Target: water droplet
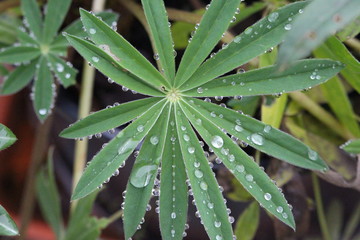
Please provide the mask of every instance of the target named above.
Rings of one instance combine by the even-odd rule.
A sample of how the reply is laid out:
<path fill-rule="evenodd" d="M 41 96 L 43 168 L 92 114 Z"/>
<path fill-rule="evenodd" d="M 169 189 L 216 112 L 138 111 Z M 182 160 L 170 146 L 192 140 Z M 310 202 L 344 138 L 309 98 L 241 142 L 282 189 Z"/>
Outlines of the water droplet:
<path fill-rule="evenodd" d="M 172 136 L 170 140 L 172 141 L 170 142 L 175 142 L 176 141 L 176 137 Z"/>
<path fill-rule="evenodd" d="M 214 224 L 215 227 L 218 228 L 221 226 L 221 222 L 219 221 L 215 221 Z"/>
<path fill-rule="evenodd" d="M 270 193 L 265 193 L 264 196 L 265 200 L 269 201 L 269 199 L 270 201 L 272 197 Z"/>
<path fill-rule="evenodd" d="M 252 137 L 250 137 L 252 142 L 257 145 L 263 145 L 264 141 L 263 137 L 260 135 L 256 133 L 255 133 L 250 136 Z"/>
<path fill-rule="evenodd" d="M 233 41 L 236 43 L 239 43 L 241 40 L 241 36 L 236 36 Z"/>
<path fill-rule="evenodd" d="M 249 27 L 243 32 L 248 35 L 249 34 L 251 34 L 253 29 L 250 27 Z"/>
<path fill-rule="evenodd" d="M 292 26 L 291 24 L 286 24 L 284 27 L 284 29 L 288 31 L 291 30 Z"/>
<path fill-rule="evenodd" d="M 142 188 L 147 186 L 150 182 L 151 177 L 158 172 L 157 171 L 158 166 L 156 165 L 151 164 L 149 165 L 140 165 L 139 163 L 139 166 L 135 165 L 134 168 L 130 177 L 130 183 L 134 186 L 138 188 Z"/>
<path fill-rule="evenodd" d="M 282 213 L 283 218 L 285 219 L 289 218 L 288 217 L 287 213 Z"/>
<path fill-rule="evenodd" d="M 203 88 L 199 87 L 197 90 L 197 94 L 198 92 L 199 94 L 203 93 Z"/>
<path fill-rule="evenodd" d="M 235 156 L 232 154 L 228 156 L 228 160 L 231 162 L 233 162 L 235 160 Z"/>
<path fill-rule="evenodd" d="M 242 165 L 236 165 L 235 169 L 237 169 L 235 170 L 241 173 L 245 171 L 245 167 Z"/>
<path fill-rule="evenodd" d="M 236 21 L 236 17 L 234 15 L 233 17 L 230 22 L 230 23 L 234 23 Z"/>
<path fill-rule="evenodd" d="M 221 96 L 215 96 L 215 100 L 218 101 L 220 101 L 224 98 Z"/>
<path fill-rule="evenodd" d="M 181 126 L 181 130 L 184 131 L 186 130 L 186 127 L 185 126 Z"/>
<path fill-rule="evenodd" d="M 176 213 L 174 212 L 171 213 L 171 218 L 174 219 L 176 218 Z"/>
<path fill-rule="evenodd" d="M 188 151 L 191 155 L 192 154 L 195 152 L 195 148 L 193 147 L 188 147 Z"/>
<path fill-rule="evenodd" d="M 252 182 L 253 180 L 253 175 L 249 174 L 248 173 L 245 177 L 247 181 Z"/>
<path fill-rule="evenodd" d="M 268 20 L 269 22 L 273 22 L 277 20 L 279 16 L 278 12 L 274 12 L 272 13 L 268 16 Z"/>
<path fill-rule="evenodd" d="M 314 150 L 309 149 L 308 152 L 308 156 L 310 160 L 316 160 L 318 157 L 317 151 L 316 153 Z"/>
<path fill-rule="evenodd" d="M 137 128 L 138 133 L 139 132 L 143 132 L 144 128 L 144 126 L 143 125 L 139 125 Z"/>
<path fill-rule="evenodd" d="M 263 130 L 265 133 L 269 133 L 272 128 L 270 125 L 266 125 Z"/>
<path fill-rule="evenodd" d="M 56 67 L 57 72 L 63 72 L 64 70 L 64 66 L 62 64 L 58 63 L 57 62 Z"/>
<path fill-rule="evenodd" d="M 156 145 L 158 144 L 159 140 L 160 139 L 156 136 L 152 136 L 150 139 L 151 144 Z"/>
<path fill-rule="evenodd" d="M 185 134 L 184 133 L 183 138 L 187 143 L 190 139 L 190 138 L 187 134 Z"/>
<path fill-rule="evenodd" d="M 209 209 L 213 209 L 214 208 L 214 204 L 210 202 L 207 204 L 207 205 Z"/>
<path fill-rule="evenodd" d="M 203 175 L 202 171 L 198 170 L 194 170 L 196 171 L 194 173 L 197 178 L 199 178 L 203 177 Z"/>
<path fill-rule="evenodd" d="M 229 216 L 229 218 L 228 218 L 230 223 L 232 223 L 230 224 L 234 223 L 235 219 L 233 216 Z"/>
<path fill-rule="evenodd" d="M 239 14 L 240 12 L 240 8 L 237 8 L 235 12 L 235 14 Z"/>
<path fill-rule="evenodd" d="M 200 162 L 194 162 L 194 166 L 195 168 L 199 168 L 200 166 Z"/>
<path fill-rule="evenodd" d="M 225 155 L 226 157 L 229 153 L 229 149 L 222 148 L 221 151 L 221 153 Z"/>
<path fill-rule="evenodd" d="M 99 58 L 95 56 L 93 56 L 92 59 L 92 61 L 96 63 L 99 62 Z"/>
<path fill-rule="evenodd" d="M 208 186 L 203 180 L 200 184 L 200 188 L 205 191 L 208 189 Z"/>
<path fill-rule="evenodd" d="M 96 32 L 97 31 L 93 28 L 90 28 L 89 31 L 90 34 L 95 34 Z"/>
<path fill-rule="evenodd" d="M 216 240 L 222 240 L 223 239 L 222 236 L 218 235 L 216 235 Z"/>
<path fill-rule="evenodd" d="M 239 125 L 235 125 L 235 130 L 238 132 L 242 132 L 243 131 L 243 127 L 242 127 Z"/>
<path fill-rule="evenodd" d="M 213 147 L 217 148 L 221 148 L 222 147 L 224 142 L 222 138 L 221 137 L 216 135 L 217 136 L 212 137 L 211 143 Z"/>
<path fill-rule="evenodd" d="M 155 53 L 154 56 L 153 56 L 156 61 L 157 61 L 161 58 L 160 57 L 158 53 Z"/>
<path fill-rule="evenodd" d="M 39 114 L 42 115 L 42 116 L 47 114 L 47 109 L 44 108 L 39 110 Z"/>
<path fill-rule="evenodd" d="M 282 213 L 283 211 L 283 207 L 279 206 L 276 208 L 276 210 L 278 213 Z"/>
<path fill-rule="evenodd" d="M 216 113 L 212 111 L 211 114 L 210 112 L 211 117 L 216 117 Z"/>

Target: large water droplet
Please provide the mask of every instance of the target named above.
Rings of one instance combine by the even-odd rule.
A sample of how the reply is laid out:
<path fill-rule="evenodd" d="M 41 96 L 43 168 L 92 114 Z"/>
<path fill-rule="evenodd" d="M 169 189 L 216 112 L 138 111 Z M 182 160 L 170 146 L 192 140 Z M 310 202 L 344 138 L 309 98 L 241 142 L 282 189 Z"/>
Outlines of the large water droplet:
<path fill-rule="evenodd" d="M 150 139 L 151 144 L 156 145 L 158 144 L 159 140 L 160 139 L 156 136 L 152 136 Z"/>
<path fill-rule="evenodd" d="M 276 208 L 276 210 L 278 213 L 282 213 L 283 211 L 283 207 L 279 206 Z"/>
<path fill-rule="evenodd" d="M 199 94 L 203 93 L 203 88 L 199 87 L 197 90 L 197 94 L 198 92 Z"/>
<path fill-rule="evenodd" d="M 270 199 L 271 201 L 272 195 L 269 193 L 265 193 L 264 196 L 265 200 L 269 201 Z"/>
<path fill-rule="evenodd" d="M 174 219 L 176 218 L 176 213 L 174 212 L 171 213 L 171 218 Z"/>
<path fill-rule="evenodd" d="M 257 145 L 263 145 L 264 141 L 264 138 L 260 135 L 256 133 L 255 133 L 250 136 L 252 137 L 250 137 L 252 142 Z"/>
<path fill-rule="evenodd" d="M 96 63 L 99 62 L 99 58 L 95 56 L 93 56 L 92 59 L 92 61 Z"/>
<path fill-rule="evenodd" d="M 316 152 L 313 150 L 309 149 L 308 151 L 308 155 L 309 159 L 314 161 L 315 160 L 316 160 L 318 156 L 317 152 Z"/>
<path fill-rule="evenodd" d="M 187 143 L 190 139 L 190 138 L 187 134 L 185 134 L 184 133 L 183 138 Z"/>
<path fill-rule="evenodd" d="M 194 173 L 197 178 L 199 178 L 203 177 L 203 175 L 202 171 L 198 170 L 195 170 L 195 173 Z"/>
<path fill-rule="evenodd" d="M 218 228 L 221 226 L 221 222 L 219 221 L 215 221 L 214 224 L 215 227 Z"/>
<path fill-rule="evenodd" d="M 222 138 L 220 136 L 216 135 L 217 136 L 212 137 L 211 143 L 213 147 L 217 148 L 221 148 L 222 147 L 224 142 Z"/>
<path fill-rule="evenodd" d="M 253 175 L 249 174 L 248 173 L 245 177 L 247 181 L 252 182 L 253 180 Z"/>
<path fill-rule="evenodd" d="M 237 169 L 235 170 L 241 173 L 244 172 L 245 168 L 243 165 L 236 165 L 235 169 Z"/>
<path fill-rule="evenodd" d="M 203 180 L 200 184 L 200 188 L 205 191 L 208 189 L 208 186 Z"/>
<path fill-rule="evenodd" d="M 193 147 L 188 147 L 188 151 L 191 155 L 192 154 L 195 152 L 195 148 Z"/>
<path fill-rule="evenodd" d="M 44 108 L 39 110 L 39 114 L 42 115 L 42 116 L 47 114 L 47 109 Z"/>
<path fill-rule="evenodd" d="M 239 125 L 235 125 L 235 130 L 238 132 L 242 132 L 243 131 L 243 127 L 242 127 Z"/>
<path fill-rule="evenodd" d="M 223 239 L 222 236 L 218 235 L 216 235 L 216 240 L 222 240 Z"/>
<path fill-rule="evenodd" d="M 269 22 L 273 22 L 277 20 L 279 16 L 278 12 L 274 12 L 272 13 L 268 16 L 268 20 Z"/>
<path fill-rule="evenodd" d="M 97 31 L 93 28 L 90 28 L 89 31 L 90 34 L 95 34 L 96 32 Z"/>
<path fill-rule="evenodd" d="M 213 209 L 214 208 L 214 204 L 210 202 L 207 204 L 207 205 L 209 209 Z"/>
<path fill-rule="evenodd" d="M 149 183 L 152 176 L 157 173 L 157 170 L 158 166 L 156 165 L 151 164 L 149 165 L 140 165 L 139 163 L 139 166 L 135 165 L 131 175 L 130 178 L 130 183 L 134 186 L 138 188 L 142 188 L 147 186 Z"/>

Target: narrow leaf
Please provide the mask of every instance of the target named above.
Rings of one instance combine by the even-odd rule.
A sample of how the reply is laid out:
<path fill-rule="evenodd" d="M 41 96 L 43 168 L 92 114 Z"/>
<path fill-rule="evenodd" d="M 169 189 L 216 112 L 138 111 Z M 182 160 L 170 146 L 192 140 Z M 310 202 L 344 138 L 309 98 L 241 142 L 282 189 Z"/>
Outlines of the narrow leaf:
<path fill-rule="evenodd" d="M 117 61 L 113 58 L 114 56 L 107 53 L 94 45 L 86 41 L 71 35 L 66 35 L 67 38 L 71 45 L 88 61 L 96 68 L 105 75 L 117 83 L 143 94 L 147 95 L 160 96 L 164 95 L 159 89 L 149 85 L 145 82 L 133 75 L 129 73 L 123 68 L 119 65 Z"/>
<path fill-rule="evenodd" d="M 5 126 L 2 124 L 0 124 L 0 150 L 6 149 L 6 148 L 10 146 L 17 140 L 16 136 L 12 133 L 10 129 L 9 129 Z"/>
<path fill-rule="evenodd" d="M 344 28 L 344 29 L 337 33 L 336 35 L 341 41 L 345 41 L 349 39 L 354 37 L 360 33 L 360 16 L 358 17 Z"/>
<path fill-rule="evenodd" d="M 166 140 L 161 167 L 160 202 L 160 212 L 159 216 L 160 220 L 160 227 L 162 238 L 167 239 L 180 240 L 184 237 L 182 235 L 184 231 L 187 218 L 188 200 L 187 187 L 185 183 L 187 178 L 186 175 L 184 163 L 184 159 L 182 155 L 178 139 L 179 138 L 175 124 L 175 112 L 173 107 L 171 113 L 168 128 Z"/>
<path fill-rule="evenodd" d="M 27 33 L 25 29 L 20 27 L 20 28 L 17 29 L 17 38 L 18 38 L 21 45 L 29 45 L 38 46 L 38 42 L 37 41 L 34 37 Z"/>
<path fill-rule="evenodd" d="M 129 71 L 144 81 L 158 89 L 162 87 L 169 87 L 168 82 L 164 78 L 145 57 L 120 35 L 113 30 L 105 23 L 92 14 L 82 9 L 80 11 L 81 19 L 91 40 L 111 56 L 118 65 Z"/>
<path fill-rule="evenodd" d="M 343 226 L 344 220 L 344 207 L 341 201 L 337 200 L 338 199 L 333 199 L 330 203 L 325 213 L 326 219 L 325 219 L 327 224 L 329 228 L 329 234 L 332 238 L 333 239 L 342 239 L 341 236 L 341 231 Z"/>
<path fill-rule="evenodd" d="M 72 0 L 49 0 L 46 9 L 45 15 L 44 28 L 42 32 L 42 42 L 46 44 L 47 44 L 51 43 L 55 36 L 56 36 L 59 29 L 62 24 L 71 4 Z"/>
<path fill-rule="evenodd" d="M 62 85 L 66 88 L 76 83 L 75 82 L 76 75 L 78 71 L 74 68 L 73 68 L 71 63 L 70 62 L 66 62 L 62 59 L 52 54 L 48 54 L 48 60 L 50 64 L 52 70 L 55 74 L 56 78 L 60 81 Z"/>
<path fill-rule="evenodd" d="M 221 107 L 217 105 L 205 102 L 197 99 L 193 99 L 194 103 L 193 103 L 199 113 L 200 113 L 213 123 L 218 126 L 225 129 L 228 133 L 233 135 L 256 149 L 294 165 L 308 169 L 321 170 L 326 170 L 327 166 L 317 153 L 300 141 L 286 133 L 265 124 L 255 119 L 226 108 Z"/>
<path fill-rule="evenodd" d="M 185 103 L 181 104 L 182 108 L 194 127 L 207 144 L 222 161 L 225 165 L 234 175 L 237 179 L 252 196 L 268 211 L 280 220 L 294 229 L 295 227 L 295 222 L 291 211 L 286 200 L 278 188 L 267 175 L 242 149 L 219 128 L 208 120 L 208 117 L 201 114 L 196 109 Z"/>
<path fill-rule="evenodd" d="M 253 202 L 244 210 L 237 221 L 235 229 L 235 234 L 238 240 L 250 240 L 254 239 L 259 223 L 260 213 L 260 209 L 258 203 L 254 202 Z"/>
<path fill-rule="evenodd" d="M 177 72 L 175 81 L 177 86 L 180 86 L 190 78 L 204 60 L 219 41 L 224 33 L 228 28 L 237 8 L 240 4 L 240 0 L 215 1 L 215 0 L 210 3 L 209 9 L 205 13 L 190 43 L 186 49 Z"/>
<path fill-rule="evenodd" d="M 218 187 L 219 186 L 215 178 L 196 135 L 192 128 L 179 106 L 175 109 L 176 115 L 176 125 L 179 138 L 178 139 L 181 147 L 181 151 L 185 161 L 184 161 L 193 194 L 196 204 L 197 209 L 201 217 L 203 224 L 208 235 L 212 240 L 219 239 L 232 239 L 233 235 L 232 229 L 226 209 L 223 197 Z"/>
<path fill-rule="evenodd" d="M 1 235 L 6 236 L 14 236 L 19 235 L 19 232 L 17 227 L 15 223 L 3 207 L 0 204 L 0 237 Z"/>
<path fill-rule="evenodd" d="M 352 213 L 345 227 L 343 237 L 342 239 L 345 240 L 350 240 L 352 235 L 356 232 L 357 226 L 359 226 L 360 220 L 360 204 L 358 203 L 355 209 Z M 351 239 L 359 239 L 354 237 L 354 238 Z M 359 233 L 357 236 L 359 237 Z"/>
<path fill-rule="evenodd" d="M 340 148 L 349 153 L 356 154 L 360 154 L 360 139 L 353 139 L 355 140 L 351 140 L 340 146 Z"/>
<path fill-rule="evenodd" d="M 227 45 L 227 47 L 218 52 L 215 56 L 209 59 L 197 69 L 186 84 L 181 89 L 189 89 L 198 86 L 234 69 L 235 68 L 262 54 L 269 49 L 281 43 L 286 32 L 285 26 L 291 23 L 292 19 L 297 15 L 299 10 L 306 6 L 307 2 L 298 2 L 296 3 L 289 4 L 272 13 L 266 18 L 264 18 L 255 24 L 248 28 L 241 34 L 234 38 L 233 42 Z"/>
<path fill-rule="evenodd" d="M 60 198 L 59 193 L 57 188 L 54 174 L 53 163 L 53 149 L 50 149 L 48 157 L 47 169 L 41 169 L 38 173 L 36 177 L 36 185 L 37 197 L 39 201 L 41 210 L 43 215 L 52 228 L 56 235 L 57 239 L 61 239 L 64 230 L 62 225 L 63 219 L 62 221 Z"/>
<path fill-rule="evenodd" d="M 40 10 L 38 4 L 36 0 L 21 0 L 21 9 L 24 15 L 26 23 L 28 24 L 30 31 L 34 33 L 35 37 L 39 40 L 41 39 L 42 25 L 42 18 Z"/>
<path fill-rule="evenodd" d="M 75 200 L 84 197 L 103 185 L 102 184 L 114 174 L 115 176 L 120 165 L 124 162 L 139 143 L 152 127 L 162 112 L 163 108 L 165 105 L 164 101 L 161 101 L 152 107 L 145 113 L 122 131 L 113 139 L 96 155 L 94 157 L 84 172 L 79 181 L 72 196 L 72 200 Z"/>
<path fill-rule="evenodd" d="M 155 50 L 154 57 L 159 60 L 160 64 L 160 69 L 164 69 L 164 73 L 168 81 L 173 83 L 175 75 L 175 64 L 174 49 L 172 45 L 173 42 L 170 30 L 167 14 L 163 0 L 142 0 L 142 5 L 144 9 L 145 15 L 150 28 L 152 38 L 155 46 Z"/>
<path fill-rule="evenodd" d="M 337 74 L 343 67 L 341 63 L 330 60 L 322 60 L 313 59 L 309 60 L 302 60 L 295 63 L 289 68 L 279 73 L 277 66 L 272 66 L 250 71 L 245 73 L 231 75 L 219 78 L 202 85 L 195 89 L 190 90 L 184 93 L 185 95 L 198 97 L 223 96 L 234 96 L 238 95 L 242 96 L 274 94 L 289 92 L 304 89 L 315 86 L 323 82 Z"/>
<path fill-rule="evenodd" d="M 38 62 L 38 60 L 36 59 L 32 61 L 31 60 L 30 64 L 26 64 L 19 66 L 13 71 L 9 74 L 2 86 L 1 89 L 0 93 L 6 95 L 15 93 L 19 91 L 29 84 L 29 83 L 33 78 L 36 70 L 35 66 Z"/>
<path fill-rule="evenodd" d="M 343 27 L 348 23 L 360 15 L 360 1 L 356 0 L 314 0 L 304 9 L 302 14 L 295 19 L 291 25 L 291 29 L 284 39 L 284 44 L 280 47 L 279 54 L 279 64 L 285 65 L 292 61 L 305 57 L 317 46 L 323 42 L 327 37 Z"/>
<path fill-rule="evenodd" d="M 44 121 L 51 112 L 54 103 L 55 87 L 53 81 L 53 77 L 47 63 L 46 59 L 43 56 L 39 61 L 39 66 L 36 72 L 34 86 L 34 108 L 37 115 L 40 121 Z"/>
<path fill-rule="evenodd" d="M 12 47 L 6 48 L 1 51 L 0 52 L 0 63 L 21 63 L 30 61 L 36 58 L 40 55 L 40 52 L 38 48 L 30 46 L 15 46 L 17 47 Z"/>
<path fill-rule="evenodd" d="M 146 98 L 144 99 L 138 100 L 126 103 L 99 111 L 94 113 L 79 121 L 75 123 L 68 128 L 62 131 L 60 134 L 61 137 L 70 138 L 78 138 L 85 137 L 106 131 L 112 129 L 128 122 L 137 117 L 141 115 L 149 109 L 155 104 L 161 100 L 158 98 Z"/>
<path fill-rule="evenodd" d="M 288 98 L 288 96 L 289 95 L 285 94 L 275 99 L 270 103 L 268 104 L 265 102 L 261 107 L 261 120 L 262 122 L 271 126 L 275 128 L 279 128 L 281 124 L 283 117 L 286 105 Z"/>
<path fill-rule="evenodd" d="M 131 238 L 137 230 L 137 228 L 145 214 L 148 203 L 151 197 L 151 193 L 154 185 L 154 181 L 158 173 L 159 165 L 163 155 L 169 118 L 170 108 L 169 103 L 163 111 L 163 112 L 153 127 L 149 132 L 143 143 L 138 156 L 133 166 L 126 190 L 126 195 L 124 209 L 124 223 L 125 239 Z"/>

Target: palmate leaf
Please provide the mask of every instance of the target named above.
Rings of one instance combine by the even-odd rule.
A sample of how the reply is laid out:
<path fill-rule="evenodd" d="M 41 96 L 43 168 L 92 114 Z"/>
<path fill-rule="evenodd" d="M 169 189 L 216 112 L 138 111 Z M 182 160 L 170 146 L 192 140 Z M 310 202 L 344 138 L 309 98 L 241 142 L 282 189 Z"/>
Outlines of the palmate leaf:
<path fill-rule="evenodd" d="M 213 80 L 194 89 L 184 92 L 184 95 L 200 97 L 205 96 L 234 96 L 238 95 L 243 96 L 274 94 L 282 93 L 309 88 L 324 82 L 338 73 L 343 67 L 341 63 L 330 60 L 321 60 L 314 59 L 310 60 L 304 60 L 296 62 L 289 68 L 279 73 L 277 66 L 273 66 L 250 71 L 245 73 L 226 76 Z"/>
<path fill-rule="evenodd" d="M 240 0 L 214 1 L 210 2 L 210 6 L 203 16 L 194 36 L 186 49 L 181 61 L 176 75 L 175 82 L 177 87 L 181 86 L 184 82 L 188 80 L 208 55 L 221 38 L 223 34 L 228 27 L 235 12 L 240 3 Z"/>
<path fill-rule="evenodd" d="M 175 73 L 175 69 L 174 50 L 172 43 L 173 41 L 171 35 L 170 28 L 168 23 L 168 19 L 165 7 L 163 0 L 142 0 L 142 4 L 144 9 L 145 15 L 150 28 L 152 38 L 155 46 L 155 50 L 154 57 L 159 60 L 161 69 L 164 69 L 164 74 L 169 82 L 172 83 L 174 82 Z"/>
<path fill-rule="evenodd" d="M 150 85 L 154 86 L 157 90 L 164 87 L 169 88 L 169 84 L 150 62 L 129 43 L 121 36 L 113 30 L 105 23 L 92 14 L 82 9 L 80 11 L 81 19 L 90 39 L 115 60 L 112 60 L 125 69 L 137 76 Z"/>
<path fill-rule="evenodd" d="M 60 134 L 61 137 L 70 138 L 80 138 L 85 137 L 106 131 L 117 127 L 128 122 L 137 117 L 141 115 L 149 109 L 155 104 L 161 100 L 161 98 L 145 98 L 147 99 L 138 100 L 130 102 L 116 106 L 96 112 L 77 122 L 72 125 L 68 128 L 62 131 Z"/>
<path fill-rule="evenodd" d="M 192 106 L 182 101 L 181 106 L 188 119 L 190 120 L 193 126 L 201 136 L 207 144 L 222 161 L 249 193 L 267 210 L 279 219 L 294 229 L 295 227 L 295 222 L 291 211 L 284 197 L 277 187 L 272 182 L 267 175 L 245 152 L 241 150 L 239 146 L 223 132 L 218 128 L 224 126 L 222 125 L 216 126 L 208 120 L 208 116 L 203 116 L 193 104 Z"/>
<path fill-rule="evenodd" d="M 286 65 L 290 62 L 307 56 L 313 49 L 324 41 L 327 37 L 343 27 L 352 20 L 360 15 L 360 1 L 356 0 L 314 0 L 303 10 L 303 14 L 296 18 L 292 24 L 291 29 L 284 39 L 284 43 L 280 48 L 278 61 L 280 65 Z"/>
<path fill-rule="evenodd" d="M 2 124 L 0 124 L 0 150 L 6 149 L 6 148 L 10 146 L 17 140 L 16 136 L 12 133 L 10 129 L 9 129 L 5 126 Z"/>
<path fill-rule="evenodd" d="M 163 155 L 166 137 L 170 111 L 170 106 L 168 103 L 162 113 L 153 127 L 149 132 L 143 143 L 138 156 L 134 164 L 126 189 L 126 195 L 124 209 L 124 223 L 125 239 L 129 239 L 137 231 L 137 227 L 140 223 L 145 214 L 148 202 L 149 202 L 155 179 L 157 175 L 160 162 Z"/>
<path fill-rule="evenodd" d="M 3 49 L 0 52 L 0 63 L 21 63 L 25 62 L 30 61 L 36 58 L 41 54 L 38 48 L 37 47 L 29 46 L 16 46 L 14 47 L 10 47 Z"/>
<path fill-rule="evenodd" d="M 36 70 L 35 66 L 38 62 L 38 59 L 36 59 L 27 64 L 25 64 L 18 67 L 8 75 L 0 90 L 0 93 L 6 95 L 15 93 L 19 91 L 27 85 L 33 78 L 35 74 L 35 70 Z"/>
<path fill-rule="evenodd" d="M 286 133 L 265 124 L 257 120 L 229 109 L 221 107 L 217 105 L 209 103 L 196 99 L 192 99 L 193 103 L 191 103 L 187 98 L 186 102 L 193 106 L 201 114 L 214 124 L 223 128 L 230 134 L 231 134 L 255 148 L 270 155 L 297 166 L 309 169 L 320 170 L 326 170 L 327 166 L 317 153 L 301 142 Z"/>
<path fill-rule="evenodd" d="M 0 236 L 15 236 L 19 234 L 18 228 L 17 227 L 15 223 L 3 207 L 0 204 Z"/>
<path fill-rule="evenodd" d="M 291 23 L 292 19 L 297 15 L 299 10 L 306 6 L 307 2 L 296 2 L 298 3 L 289 4 L 272 13 L 266 18 L 264 18 L 245 30 L 243 33 L 234 38 L 234 40 L 214 56 L 201 65 L 185 84 L 180 88 L 187 90 L 196 87 L 232 70 L 237 67 L 242 65 L 257 56 L 262 54 L 269 49 L 279 44 L 282 40 L 287 31 L 285 26 Z"/>
<path fill-rule="evenodd" d="M 223 239 L 233 239 L 233 234 L 223 197 L 219 189 L 219 186 L 209 165 L 208 161 L 196 135 L 186 117 L 178 105 L 175 106 L 176 119 L 176 126 L 178 134 L 178 140 L 180 144 L 182 154 L 185 160 L 184 162 L 187 171 L 187 175 L 189 180 L 196 204 L 197 210 L 198 210 L 204 226 L 210 239 L 216 240 Z"/>
<path fill-rule="evenodd" d="M 163 156 L 161 164 L 161 174 L 160 178 L 161 182 L 160 187 L 160 212 L 159 216 L 160 220 L 160 226 L 161 234 L 163 239 L 182 239 L 187 217 L 188 201 L 186 200 L 188 197 L 187 191 L 188 189 L 185 183 L 187 178 L 185 170 L 183 154 L 182 155 L 178 139 L 177 129 L 175 123 L 175 111 L 172 107 L 168 128 Z"/>
<path fill-rule="evenodd" d="M 165 96 L 158 87 L 158 89 L 150 85 L 133 75 L 129 73 L 123 68 L 122 68 L 114 58 L 106 52 L 94 45 L 86 41 L 71 35 L 66 35 L 66 37 L 72 46 L 87 60 L 96 68 L 111 79 L 117 83 L 143 94 L 147 95 L 158 96 Z"/>
<path fill-rule="evenodd" d="M 72 200 L 75 200 L 84 197 L 94 191 L 116 172 L 120 166 L 128 157 L 142 139 L 146 136 L 162 112 L 162 111 L 166 104 L 164 101 L 160 101 L 160 102 L 151 107 L 151 108 L 131 124 L 123 130 L 112 140 L 93 158 L 80 179 L 76 187 L 72 196 Z"/>

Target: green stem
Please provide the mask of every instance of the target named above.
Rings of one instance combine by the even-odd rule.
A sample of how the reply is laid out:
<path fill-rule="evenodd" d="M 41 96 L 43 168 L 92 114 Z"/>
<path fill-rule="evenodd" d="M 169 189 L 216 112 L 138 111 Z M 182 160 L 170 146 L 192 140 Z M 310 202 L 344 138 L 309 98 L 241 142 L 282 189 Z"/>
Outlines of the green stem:
<path fill-rule="evenodd" d="M 78 117 L 80 119 L 88 116 L 91 109 L 93 90 L 94 86 L 95 70 L 92 66 L 91 68 L 85 60 L 83 66 L 83 73 L 80 94 L 79 108 Z M 75 152 L 73 170 L 73 174 L 72 189 L 74 190 L 83 172 L 86 162 L 87 158 L 88 142 L 86 138 L 82 141 L 77 141 L 75 144 Z M 105 0 L 94 0 L 92 4 L 92 12 L 98 12 L 103 10 L 105 5 Z M 76 208 L 77 201 L 72 201 L 71 206 L 71 212 Z"/>
<path fill-rule="evenodd" d="M 260 164 L 261 152 L 257 150 L 256 149 L 255 156 L 255 162 L 258 164 Z"/>
<path fill-rule="evenodd" d="M 317 212 L 318 218 L 319 221 L 322 234 L 324 240 L 332 240 L 327 224 L 325 216 L 324 211 L 321 194 L 320 186 L 318 178 L 315 173 L 312 172 L 312 177 L 313 187 L 316 205 Z"/>
<path fill-rule="evenodd" d="M 329 113 L 321 107 L 315 102 L 306 95 L 300 92 L 291 92 L 293 93 L 289 93 L 289 96 L 298 104 L 305 109 L 321 122 L 327 126 L 340 136 L 344 138 L 345 139 L 351 139 L 355 137 L 346 129 Z"/>
<path fill-rule="evenodd" d="M 119 210 L 113 214 L 109 217 L 107 219 L 109 222 L 109 224 L 114 222 L 119 219 L 123 216 L 123 210 L 121 210 L 123 209 Z"/>

